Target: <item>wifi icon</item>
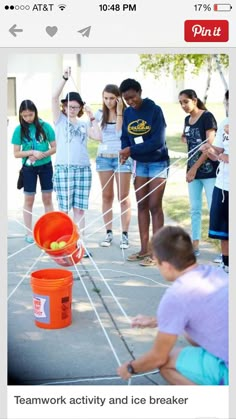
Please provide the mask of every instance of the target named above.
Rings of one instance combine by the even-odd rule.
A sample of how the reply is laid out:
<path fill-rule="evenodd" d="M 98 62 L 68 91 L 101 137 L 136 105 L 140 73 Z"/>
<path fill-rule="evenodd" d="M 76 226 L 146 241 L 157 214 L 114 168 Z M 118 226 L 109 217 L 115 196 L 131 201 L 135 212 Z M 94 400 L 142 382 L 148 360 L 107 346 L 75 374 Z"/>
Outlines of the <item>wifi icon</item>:
<path fill-rule="evenodd" d="M 60 4 L 59 3 L 58 8 L 63 11 L 66 7 L 66 5 L 64 4 Z"/>

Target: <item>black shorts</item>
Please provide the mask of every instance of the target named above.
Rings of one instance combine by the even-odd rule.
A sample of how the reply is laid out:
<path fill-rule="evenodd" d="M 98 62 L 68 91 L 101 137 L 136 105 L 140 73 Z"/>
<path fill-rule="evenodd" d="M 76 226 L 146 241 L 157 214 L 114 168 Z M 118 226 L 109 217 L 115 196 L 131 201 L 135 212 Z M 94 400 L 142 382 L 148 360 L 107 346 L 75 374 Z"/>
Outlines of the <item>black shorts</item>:
<path fill-rule="evenodd" d="M 52 163 L 50 162 L 40 166 L 36 166 L 32 165 L 28 166 L 23 166 L 23 173 L 24 189 L 24 193 L 30 195 L 34 195 L 36 192 L 37 179 L 39 178 L 40 183 L 42 192 L 52 192 L 53 190 L 53 185 L 52 180 L 53 174 Z"/>
<path fill-rule="evenodd" d="M 214 187 L 212 198 L 212 202 L 210 211 L 210 215 L 209 236 L 211 238 L 222 240 L 228 240 L 229 235 L 229 231 L 228 227 L 229 223 L 229 195 L 228 191 L 224 191 L 216 187 Z"/>

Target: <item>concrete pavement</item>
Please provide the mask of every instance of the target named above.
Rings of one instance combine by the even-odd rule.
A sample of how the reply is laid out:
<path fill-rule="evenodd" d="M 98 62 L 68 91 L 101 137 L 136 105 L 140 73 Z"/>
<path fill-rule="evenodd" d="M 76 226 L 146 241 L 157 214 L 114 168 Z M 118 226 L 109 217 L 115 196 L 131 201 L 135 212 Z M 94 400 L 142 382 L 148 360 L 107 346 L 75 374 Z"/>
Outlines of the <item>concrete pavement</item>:
<path fill-rule="evenodd" d="M 116 376 L 116 371 L 118 364 L 139 356 L 148 350 L 152 344 L 156 330 L 138 330 L 130 328 L 130 319 L 139 313 L 155 316 L 156 308 L 168 284 L 161 277 L 156 267 L 142 267 L 136 262 L 126 262 L 127 255 L 139 250 L 139 239 L 135 199 L 132 187 L 132 220 L 129 234 L 130 248 L 122 252 L 119 247 L 120 233 L 119 208 L 117 201 L 114 207 L 114 239 L 110 248 L 101 248 L 98 243 L 105 237 L 101 212 L 101 193 L 97 175 L 93 166 L 94 177 L 89 210 L 86 217 L 87 226 L 91 224 L 86 231 L 85 244 L 92 253 L 92 259 L 84 259 L 75 267 L 66 268 L 73 272 L 72 325 L 67 328 L 50 330 L 39 328 L 34 324 L 32 293 L 30 285 L 30 275 L 32 271 L 51 268 L 61 268 L 35 245 L 27 245 L 24 240 L 24 228 L 22 224 L 22 191 L 17 191 L 15 187 L 18 167 L 15 165 L 9 180 L 9 226 L 8 247 L 9 257 L 8 262 L 9 300 L 8 312 L 9 376 L 9 384 L 32 385 L 44 384 L 65 385 L 126 385 L 128 384 Z M 132 378 L 132 385 L 161 385 L 166 384 L 158 372 L 150 375 Z M 200 263 L 213 260 L 215 252 L 209 244 L 202 243 Z M 42 205 L 38 194 L 34 212 L 34 221 L 42 214 Z M 178 344 L 185 345 L 184 339 L 180 339 Z M 172 220 L 166 220 L 167 225 Z"/>

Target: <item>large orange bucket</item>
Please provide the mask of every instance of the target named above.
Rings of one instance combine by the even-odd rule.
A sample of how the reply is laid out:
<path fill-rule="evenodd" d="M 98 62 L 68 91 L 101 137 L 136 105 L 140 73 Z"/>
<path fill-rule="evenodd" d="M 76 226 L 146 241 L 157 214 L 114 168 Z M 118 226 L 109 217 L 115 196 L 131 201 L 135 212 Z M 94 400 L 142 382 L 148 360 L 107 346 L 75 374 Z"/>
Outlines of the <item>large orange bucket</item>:
<path fill-rule="evenodd" d="M 31 285 L 33 293 L 33 300 L 35 323 L 39 328 L 52 329 L 63 328 L 69 326 L 72 321 L 71 307 L 72 301 L 72 291 L 73 277 L 71 271 L 60 269 L 46 269 L 37 271 L 31 273 Z"/>
<path fill-rule="evenodd" d="M 36 244 L 48 254 L 49 254 L 56 263 L 63 266 L 71 266 L 78 263 L 84 255 L 84 249 L 79 240 L 79 233 L 78 228 L 68 215 L 62 212 L 54 211 L 45 214 L 39 218 L 34 227 L 33 233 Z M 64 243 L 63 248 L 57 248 L 56 244 L 60 245 L 60 244 Z M 51 248 L 53 242 L 54 248 Z"/>

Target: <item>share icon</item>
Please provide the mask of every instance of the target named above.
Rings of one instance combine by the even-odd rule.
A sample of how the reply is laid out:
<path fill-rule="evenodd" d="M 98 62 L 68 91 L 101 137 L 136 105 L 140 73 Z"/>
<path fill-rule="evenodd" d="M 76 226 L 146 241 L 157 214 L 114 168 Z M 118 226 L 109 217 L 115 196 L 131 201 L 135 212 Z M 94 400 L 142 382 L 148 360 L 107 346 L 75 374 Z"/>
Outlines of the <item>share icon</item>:
<path fill-rule="evenodd" d="M 87 27 L 82 29 L 78 31 L 84 38 L 84 36 L 88 37 L 90 36 L 91 26 L 89 26 Z"/>

